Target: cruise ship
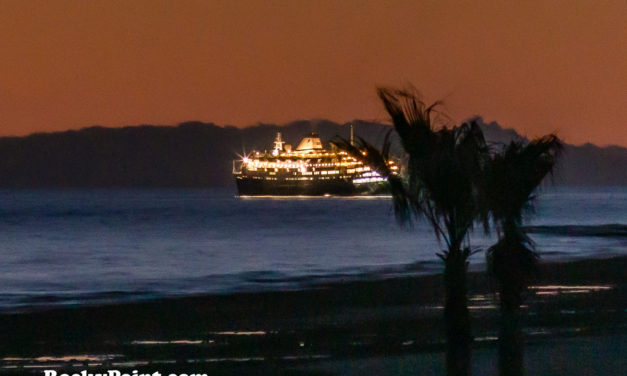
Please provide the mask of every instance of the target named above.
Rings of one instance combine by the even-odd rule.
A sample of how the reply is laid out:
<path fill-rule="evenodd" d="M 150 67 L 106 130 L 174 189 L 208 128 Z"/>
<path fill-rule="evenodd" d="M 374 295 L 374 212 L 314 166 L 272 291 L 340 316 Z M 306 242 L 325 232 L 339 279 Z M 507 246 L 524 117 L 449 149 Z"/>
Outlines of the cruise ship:
<path fill-rule="evenodd" d="M 302 139 L 296 148 L 284 142 L 280 131 L 276 136 L 272 150 L 268 152 L 262 152 L 256 151 L 233 162 L 233 171 L 239 195 L 244 196 L 315 196 L 336 195 L 343 196 L 381 194 L 386 192 L 387 182 L 378 173 L 343 151 L 325 149 L 319 136 L 314 132 Z M 398 165 L 390 161 L 390 170 L 398 173 Z M 352 141 L 352 126 L 351 128 L 351 143 Z"/>

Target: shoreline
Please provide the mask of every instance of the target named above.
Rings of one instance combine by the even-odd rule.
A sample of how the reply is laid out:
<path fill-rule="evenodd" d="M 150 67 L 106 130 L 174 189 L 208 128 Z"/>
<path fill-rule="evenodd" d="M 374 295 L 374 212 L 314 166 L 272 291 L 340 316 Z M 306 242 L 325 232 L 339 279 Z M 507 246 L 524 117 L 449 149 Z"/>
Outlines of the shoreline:
<path fill-rule="evenodd" d="M 241 287 L 230 290 L 219 288 L 205 292 L 165 291 L 126 291 L 120 290 L 84 292 L 74 295 L 68 292 L 60 292 L 56 294 L 25 296 L 20 298 L 27 303 L 7 302 L 5 306 L 0 306 L 0 316 L 17 315 L 60 310 L 133 305 L 172 301 L 180 301 L 184 303 L 188 301 L 211 299 L 229 296 L 269 296 L 277 294 L 295 293 L 342 288 L 347 289 L 354 287 L 385 284 L 395 284 L 399 286 L 415 284 L 410 282 L 422 283 L 426 281 L 431 285 L 438 285 L 432 279 L 438 279 L 443 271 L 443 265 L 440 259 L 422 260 L 406 264 L 394 265 L 386 265 L 367 271 L 342 274 L 318 274 L 280 278 L 266 277 L 254 278 L 248 282 L 261 284 L 255 287 Z M 627 256 L 614 253 L 601 253 L 594 257 L 577 257 L 559 258 L 550 254 L 540 260 L 540 270 L 546 265 L 553 265 L 602 262 L 609 259 L 620 259 Z M 478 262 L 474 258 L 468 265 L 468 277 L 481 283 L 485 279 L 486 261 Z M 590 274 L 588 268 L 582 268 L 581 272 Z M 482 288 L 478 282 L 477 287 Z"/>
<path fill-rule="evenodd" d="M 397 357 L 441 352 L 443 343 L 441 315 L 442 287 L 440 274 L 378 280 L 323 284 L 313 289 L 252 293 L 214 294 L 105 305 L 39 309 L 32 312 L 0 314 L 0 353 L 4 355 L 3 363 L 11 367 L 52 364 L 64 368 L 76 363 L 95 364 L 93 369 L 117 362 L 148 365 L 157 362 L 192 360 L 202 369 L 231 368 L 247 359 L 250 366 L 263 368 L 269 365 L 285 370 L 297 364 L 323 364 L 344 359 L 365 359 Z M 626 304 L 627 300 L 627 256 L 540 264 L 538 276 L 525 301 L 523 327 L 528 344 L 585 336 L 602 337 L 627 334 Z M 489 280 L 484 272 L 468 272 L 469 297 L 475 348 L 495 348 L 498 308 Z M 102 354 L 103 358 L 80 361 L 72 360 L 78 354 Z M 0 373 L 12 372 L 10 368 L 1 368 Z M 317 368 L 307 366 L 312 373 Z M 108 359 L 107 354 L 117 356 Z"/>

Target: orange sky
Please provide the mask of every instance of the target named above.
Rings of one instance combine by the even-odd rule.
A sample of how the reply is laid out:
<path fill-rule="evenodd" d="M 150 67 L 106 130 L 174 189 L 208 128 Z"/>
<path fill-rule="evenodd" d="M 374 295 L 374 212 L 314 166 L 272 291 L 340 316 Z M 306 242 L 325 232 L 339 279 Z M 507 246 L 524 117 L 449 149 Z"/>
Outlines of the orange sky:
<path fill-rule="evenodd" d="M 456 122 L 477 114 L 531 136 L 557 131 L 568 143 L 627 144 L 627 1 L 480 1 L 275 1 L 269 0 L 247 1 L 122 1 L 0 0 L 0 135 L 22 135 L 38 131 L 74 129 L 92 125 L 176 124 L 189 119 L 244 126 L 260 122 L 284 123 L 296 119 L 325 118 L 341 122 L 357 118 L 380 121 L 388 120 L 375 94 L 375 86 L 415 84 L 429 100 L 444 98 L 448 112 Z"/>

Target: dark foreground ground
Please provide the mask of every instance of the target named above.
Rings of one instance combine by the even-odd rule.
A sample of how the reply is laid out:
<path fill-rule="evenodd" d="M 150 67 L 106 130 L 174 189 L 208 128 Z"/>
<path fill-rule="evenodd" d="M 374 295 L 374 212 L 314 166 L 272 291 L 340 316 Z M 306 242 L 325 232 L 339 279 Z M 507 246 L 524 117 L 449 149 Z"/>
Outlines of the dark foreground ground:
<path fill-rule="evenodd" d="M 72 374 L 85 370 L 95 373 L 111 370 L 189 374 L 226 375 L 235 374 L 258 375 L 400 375 L 405 374 L 444 375 L 443 361 L 442 290 L 440 275 L 327 285 L 311 290 L 173 298 L 148 302 L 69 308 L 44 309 L 29 313 L 0 314 L 0 375 L 43 375 L 44 368 Z M 626 374 L 627 365 L 627 256 L 609 259 L 543 264 L 523 308 L 526 339 L 525 367 L 528 375 L 601 375 Z M 470 273 L 470 305 L 474 337 L 473 366 L 476 374 L 496 374 L 496 343 L 498 310 L 489 281 L 483 273 Z"/>

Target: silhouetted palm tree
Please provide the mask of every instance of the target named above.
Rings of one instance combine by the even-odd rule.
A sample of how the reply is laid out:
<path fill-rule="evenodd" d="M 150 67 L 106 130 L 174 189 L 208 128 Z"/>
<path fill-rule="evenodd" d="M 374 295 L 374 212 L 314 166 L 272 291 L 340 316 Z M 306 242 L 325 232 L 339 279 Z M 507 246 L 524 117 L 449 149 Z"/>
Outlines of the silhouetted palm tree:
<path fill-rule="evenodd" d="M 499 232 L 499 241 L 487 251 L 489 271 L 497 281 L 500 301 L 501 317 L 498 354 L 500 375 L 523 375 L 523 349 L 521 329 L 519 323 L 519 311 L 522 300 L 522 295 L 528 285 L 536 266 L 538 256 L 534 249 L 534 245 L 522 229 L 523 211 L 531 209 L 535 191 L 545 177 L 552 172 L 562 145 L 555 135 L 550 135 L 525 143 L 521 141 L 512 141 L 498 153 L 494 153 L 485 171 L 485 181 L 486 203 Z"/>
<path fill-rule="evenodd" d="M 482 132 L 476 123 L 466 123 L 456 127 L 436 127 L 438 101 L 430 106 L 425 105 L 414 92 L 379 88 L 378 94 L 393 122 L 394 128 L 408 157 L 405 178 L 392 174 L 387 165 L 390 147 L 390 132 L 386 137 L 381 151 L 359 138 L 356 147 L 342 138 L 335 144 L 372 167 L 388 180 L 393 198 L 395 214 L 402 223 L 410 222 L 415 217 L 425 217 L 430 222 L 438 239 L 443 239 L 448 248 L 437 255 L 444 261 L 445 308 L 444 313 L 447 340 L 446 367 L 448 375 L 470 375 L 470 347 L 472 340 L 470 329 L 470 320 L 467 303 L 467 259 L 472 253 L 466 237 L 478 218 L 484 218 L 479 201 L 479 189 L 483 167 L 489 156 L 487 147 Z"/>

